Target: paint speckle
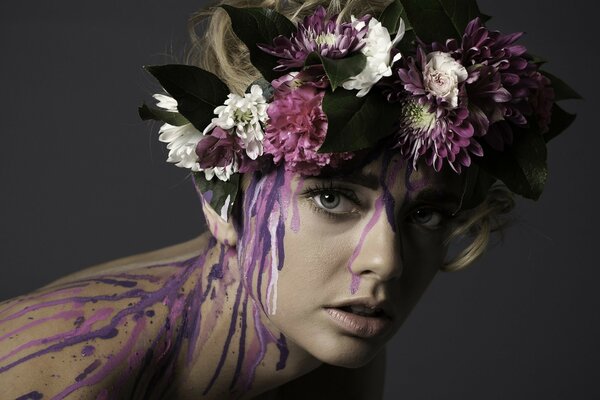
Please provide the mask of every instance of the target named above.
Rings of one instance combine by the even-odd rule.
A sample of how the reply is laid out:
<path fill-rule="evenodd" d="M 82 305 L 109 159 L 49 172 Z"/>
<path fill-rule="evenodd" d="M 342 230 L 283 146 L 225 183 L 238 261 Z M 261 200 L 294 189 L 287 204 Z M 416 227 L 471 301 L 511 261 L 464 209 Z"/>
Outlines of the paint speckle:
<path fill-rule="evenodd" d="M 82 349 L 81 354 L 84 357 L 88 357 L 94 354 L 95 352 L 95 347 L 90 345 L 87 345 Z"/>

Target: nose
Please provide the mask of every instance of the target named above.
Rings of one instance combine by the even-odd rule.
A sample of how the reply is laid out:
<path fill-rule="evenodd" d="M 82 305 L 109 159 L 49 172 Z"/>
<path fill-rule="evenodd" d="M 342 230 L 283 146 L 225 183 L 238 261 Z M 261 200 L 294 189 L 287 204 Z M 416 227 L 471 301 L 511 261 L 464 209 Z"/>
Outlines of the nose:
<path fill-rule="evenodd" d="M 386 281 L 392 279 L 401 277 L 402 272 L 401 241 L 394 224 L 393 216 L 388 216 L 382 204 L 378 201 L 371 217 L 363 228 L 360 237 L 348 266 L 353 275 L 363 277 L 373 276 L 382 281 Z"/>

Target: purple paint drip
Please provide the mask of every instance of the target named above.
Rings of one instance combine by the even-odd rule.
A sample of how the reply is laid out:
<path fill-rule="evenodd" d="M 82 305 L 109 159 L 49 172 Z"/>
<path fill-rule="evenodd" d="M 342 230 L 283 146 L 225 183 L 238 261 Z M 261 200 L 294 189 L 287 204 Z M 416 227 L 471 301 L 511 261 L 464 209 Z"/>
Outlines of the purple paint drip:
<path fill-rule="evenodd" d="M 145 267 L 148 271 L 164 268 L 177 270 L 166 274 L 169 278 L 163 283 L 161 279 L 147 274 L 131 275 L 127 274 L 105 275 L 86 280 L 78 290 L 66 291 L 64 287 L 38 297 L 45 301 L 17 310 L 18 302 L 9 305 L 12 315 L 3 310 L 5 317 L 0 323 L 27 316 L 31 313 L 53 307 L 74 307 L 70 316 L 62 315 L 74 320 L 73 329 L 48 337 L 38 339 L 22 344 L 0 359 L 5 360 L 35 346 L 42 346 L 16 360 L 0 366 L 0 374 L 29 360 L 83 344 L 82 356 L 89 357 L 95 353 L 95 347 L 85 343 L 93 341 L 114 339 L 126 329 L 128 333 L 127 340 L 121 344 L 118 351 L 107 358 L 104 364 L 98 359 L 85 368 L 76 378 L 75 383 L 66 388 L 53 399 L 62 399 L 85 387 L 102 382 L 119 367 L 128 365 L 127 371 L 138 371 L 130 394 L 120 392 L 130 379 L 128 374 L 122 374 L 110 388 L 106 388 L 98 395 L 97 399 L 108 399 L 118 394 L 131 398 L 145 398 L 168 392 L 179 355 L 186 348 L 188 362 L 192 361 L 196 348 L 206 342 L 223 308 L 223 297 L 214 293 L 225 293 L 225 288 L 236 281 L 227 276 L 228 261 L 236 252 L 230 249 L 221 248 L 219 263 L 211 268 L 204 291 L 200 273 L 205 267 L 205 257 L 217 243 L 212 238 L 208 249 L 201 256 L 175 263 L 168 263 Z M 236 300 L 228 337 L 222 354 L 227 357 L 236 326 L 241 325 L 238 360 L 231 387 L 232 391 L 236 385 L 248 389 L 254 378 L 254 370 L 244 367 L 250 363 L 258 365 L 265 357 L 266 351 L 253 352 L 256 346 L 247 346 L 248 337 L 246 333 L 248 324 L 246 308 L 250 306 L 248 293 L 243 291 L 244 285 L 238 284 L 238 292 L 244 294 Z M 134 289 L 109 295 L 79 296 L 80 290 L 94 282 L 128 289 L 137 285 L 136 279 L 162 284 L 155 290 Z M 156 313 L 151 308 L 161 303 L 168 308 L 168 317 L 144 352 L 134 350 L 141 345 L 140 336 L 148 325 L 148 318 L 153 318 Z M 88 316 L 83 315 L 82 305 L 103 302 L 113 302 L 131 300 L 127 307 L 116 312 L 111 308 L 103 308 Z M 280 338 L 276 345 L 280 353 L 278 368 L 286 364 L 287 348 Z M 191 291 L 185 297 L 179 292 L 194 274 L 200 275 Z M 217 367 L 210 385 L 206 389 L 206 394 L 221 373 L 224 357 Z M 258 317 L 254 325 L 264 335 L 270 335 Z M 204 304 L 211 307 L 204 322 L 200 311 Z M 242 320 L 238 323 L 240 301 L 243 301 Z M 276 238 L 281 241 L 283 233 L 280 227 Z M 174 321 L 179 321 L 180 329 L 174 330 Z M 47 319 L 57 319 L 61 315 L 57 314 Z M 28 324 L 40 324 L 37 320 Z M 259 271 L 265 271 L 264 267 L 260 266 Z M 69 297 L 58 298 L 61 294 Z M 189 345 L 184 347 L 185 340 Z"/>
<path fill-rule="evenodd" d="M 107 278 L 98 278 L 100 279 L 95 279 L 95 281 L 106 284 L 114 286 L 130 288 L 137 286 L 137 282 L 133 281 L 121 281 L 113 279 Z"/>
<path fill-rule="evenodd" d="M 24 325 L 19 328 L 7 333 L 0 337 L 0 341 L 1 341 L 18 334 L 25 330 L 49 321 L 54 320 L 64 320 L 74 318 L 80 316 L 82 312 L 75 310 L 60 312 L 48 317 L 35 320 L 29 323 Z"/>
<path fill-rule="evenodd" d="M 291 229 L 294 233 L 298 233 L 300 229 L 300 221 L 299 204 L 297 193 L 301 192 L 304 185 L 304 178 L 299 178 L 295 193 L 292 197 L 293 199 L 293 206 L 291 225 Z"/>
<path fill-rule="evenodd" d="M 221 356 L 214 373 L 208 385 L 204 391 L 203 390 L 203 395 L 207 395 L 210 390 L 216 381 L 219 375 L 224 364 L 226 358 L 229 352 L 229 347 L 233 336 L 235 332 L 235 328 L 237 320 L 235 317 L 237 315 L 240 303 L 240 301 L 243 289 L 243 285 L 239 285 L 236 295 L 234 306 L 232 312 L 233 317 L 232 319 Z"/>
<path fill-rule="evenodd" d="M 360 253 L 364 244 L 365 240 L 367 236 L 378 221 L 380 217 L 383 210 L 383 196 L 381 196 L 376 199 L 375 204 L 375 210 L 373 215 L 366 225 L 362 232 L 359 240 L 357 245 L 354 250 L 351 256 L 347 267 L 349 272 L 352 274 L 352 278 L 350 290 L 351 294 L 355 294 L 358 290 L 360 283 L 360 275 L 353 272 L 352 268 L 353 264 Z"/>
<path fill-rule="evenodd" d="M 236 365 L 234 372 L 233 378 L 229 387 L 230 391 L 234 389 L 237 382 L 239 378 L 243 363 L 244 359 L 245 351 L 246 333 L 247 325 L 247 315 L 248 299 L 246 298 L 242 306 L 241 327 L 240 339 L 239 343 L 238 354 Z"/>
<path fill-rule="evenodd" d="M 75 382 L 80 382 L 85 379 L 88 375 L 94 371 L 101 365 L 101 361 L 97 359 L 85 368 L 83 372 L 75 378 Z"/>
<path fill-rule="evenodd" d="M 38 400 L 43 399 L 44 395 L 43 394 L 36 391 L 34 391 L 19 397 L 15 399 L 18 400 Z"/>
<path fill-rule="evenodd" d="M 383 192 L 383 200 L 386 212 L 386 215 L 393 232 L 396 233 L 397 228 L 394 214 L 395 208 L 395 200 L 389 188 L 395 183 L 397 177 L 403 166 L 402 162 L 398 159 L 396 165 L 392 165 L 391 162 L 394 154 L 390 152 L 385 152 L 382 159 L 382 171 L 380 177 L 380 182 Z"/>
<path fill-rule="evenodd" d="M 92 324 L 97 321 L 106 319 L 109 313 L 112 313 L 113 309 L 103 309 L 96 313 L 80 328 L 50 337 L 30 341 L 21 345 L 14 349 L 9 353 L 1 357 L 0 358 L 0 362 L 1 362 L 15 355 L 22 351 L 38 345 L 43 345 L 57 341 L 62 340 L 66 337 L 70 337 L 75 335 L 89 332 Z"/>

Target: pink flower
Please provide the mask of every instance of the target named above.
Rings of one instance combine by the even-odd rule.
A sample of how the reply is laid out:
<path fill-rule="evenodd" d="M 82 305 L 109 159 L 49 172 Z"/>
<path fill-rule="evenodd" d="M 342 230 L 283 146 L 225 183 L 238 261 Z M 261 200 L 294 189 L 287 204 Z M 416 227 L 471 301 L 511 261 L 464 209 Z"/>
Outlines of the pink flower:
<path fill-rule="evenodd" d="M 325 92 L 311 84 L 305 84 L 294 74 L 287 74 L 272 84 L 276 89 L 274 99 L 267 111 L 269 119 L 265 135 L 264 152 L 273 156 L 273 162 L 277 165 L 284 162 L 286 170 L 309 176 L 318 174 L 323 166 L 328 166 L 336 167 L 342 161 L 352 158 L 353 153 L 317 153 L 318 150 L 325 140 L 328 124 L 326 115 L 322 109 L 322 102 Z"/>

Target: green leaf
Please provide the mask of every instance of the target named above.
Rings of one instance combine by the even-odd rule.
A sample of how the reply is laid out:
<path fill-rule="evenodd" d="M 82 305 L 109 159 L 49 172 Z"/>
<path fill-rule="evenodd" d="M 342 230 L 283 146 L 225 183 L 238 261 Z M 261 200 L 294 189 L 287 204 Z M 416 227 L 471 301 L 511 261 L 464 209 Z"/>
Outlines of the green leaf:
<path fill-rule="evenodd" d="M 204 172 L 195 172 L 193 176 L 196 186 L 204 198 L 209 200 L 209 203 L 215 212 L 221 216 L 226 222 L 231 215 L 231 211 L 239 193 L 240 183 L 240 174 L 236 173 L 232 175 L 229 181 L 222 181 L 215 177 L 213 177 L 210 181 L 206 179 Z"/>
<path fill-rule="evenodd" d="M 547 165 L 547 151 L 544 139 L 536 129 L 520 129 L 514 128 L 514 141 L 512 145 L 508 146 L 501 152 L 497 151 L 482 143 L 484 150 L 484 157 L 476 159 L 477 164 L 488 173 L 500 180 L 513 192 L 529 199 L 537 200 L 541 194 L 548 176 Z"/>
<path fill-rule="evenodd" d="M 322 65 L 329 80 L 333 91 L 351 77 L 359 74 L 366 67 L 366 56 L 360 52 L 348 57 L 340 59 L 332 59 L 322 56 L 315 52 L 309 54 L 305 63 L 308 66 L 318 64 Z"/>
<path fill-rule="evenodd" d="M 398 32 L 399 25 L 401 19 L 404 20 L 405 26 L 405 30 L 408 31 L 412 30 L 412 26 L 410 24 L 407 16 L 403 6 L 400 0 L 395 0 L 387 6 L 382 13 L 379 20 L 383 26 L 387 28 L 388 32 L 392 35 Z"/>
<path fill-rule="evenodd" d="M 489 18 L 481 13 L 477 5 L 476 0 L 400 0 L 407 16 L 410 24 L 418 37 L 425 42 L 430 42 L 437 41 L 444 42 L 448 39 L 453 38 L 457 39 L 461 38 L 468 23 L 476 17 L 480 17 L 484 21 Z"/>
<path fill-rule="evenodd" d="M 405 32 L 404 36 L 400 42 L 395 47 L 399 50 L 403 57 L 408 54 L 414 53 L 415 49 L 416 34 L 415 34 L 414 30 L 410 30 Z"/>
<path fill-rule="evenodd" d="M 193 66 L 183 65 L 165 65 L 161 66 L 148 66 L 143 67 L 156 78 L 167 92 L 178 102 L 178 111 L 198 129 L 202 132 L 210 122 L 214 116 L 214 109 L 218 106 L 223 104 L 229 93 L 228 87 L 215 75 L 209 72 Z"/>
<path fill-rule="evenodd" d="M 530 62 L 539 66 L 542 66 L 543 64 L 547 63 L 547 60 L 538 55 L 530 54 L 532 53 L 527 53 L 526 56 L 527 58 Z"/>
<path fill-rule="evenodd" d="M 271 81 L 279 76 L 273 69 L 277 64 L 277 58 L 266 53 L 258 48 L 257 44 L 271 44 L 274 38 L 281 36 L 289 36 L 297 30 L 294 24 L 284 16 L 271 9 L 261 8 L 238 8 L 227 5 L 220 5 L 228 14 L 231 20 L 233 30 L 238 38 L 246 45 L 249 50 L 252 63 L 267 81 Z"/>
<path fill-rule="evenodd" d="M 400 106 L 391 104 L 379 93 L 373 92 L 361 98 L 356 97 L 356 91 L 343 91 L 327 92 L 323 101 L 323 109 L 328 118 L 328 131 L 325 141 L 319 150 L 320 153 L 354 151 L 374 146 L 383 138 L 393 133 L 393 127 L 400 115 Z"/>
<path fill-rule="evenodd" d="M 472 164 L 466 171 L 466 186 L 461 209 L 471 209 L 481 204 L 486 198 L 490 188 L 496 181 L 497 179 L 482 169 L 476 164 Z"/>
<path fill-rule="evenodd" d="M 582 99 L 582 96 L 578 94 L 578 93 L 562 80 L 554 75 L 545 71 L 539 71 L 544 75 L 551 80 L 553 88 L 555 92 L 555 101 L 567 100 L 572 99 Z"/>
<path fill-rule="evenodd" d="M 552 109 L 551 120 L 548 132 L 543 135 L 545 141 L 548 142 L 560 134 L 570 126 L 574 122 L 576 115 L 567 112 L 560 107 L 556 104 L 554 104 Z"/>
<path fill-rule="evenodd" d="M 148 120 L 154 120 L 164 122 L 174 126 L 182 126 L 187 124 L 190 122 L 180 114 L 176 112 L 172 112 L 152 107 L 147 106 L 146 104 L 142 104 L 138 109 L 138 113 L 141 119 L 145 121 Z"/>

